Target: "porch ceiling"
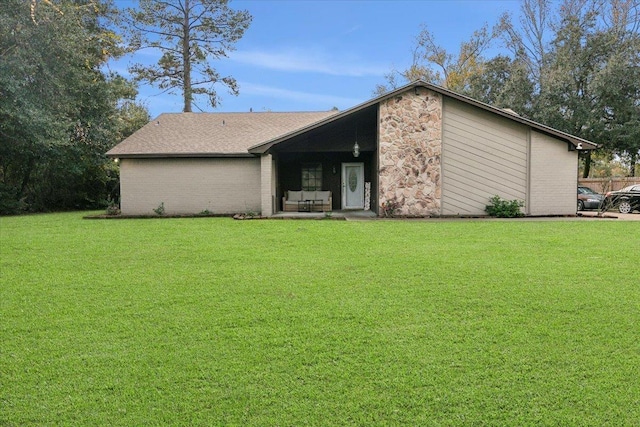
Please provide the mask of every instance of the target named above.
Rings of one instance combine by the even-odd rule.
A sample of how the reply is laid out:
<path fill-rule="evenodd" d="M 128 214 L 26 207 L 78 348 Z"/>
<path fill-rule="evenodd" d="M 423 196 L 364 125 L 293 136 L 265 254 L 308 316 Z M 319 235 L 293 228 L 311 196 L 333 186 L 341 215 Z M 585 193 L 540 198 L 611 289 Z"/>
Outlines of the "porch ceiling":
<path fill-rule="evenodd" d="M 275 144 L 268 149 L 266 153 L 309 152 L 347 152 L 352 151 L 356 138 L 361 151 L 375 151 L 377 144 L 377 120 L 378 110 L 377 104 L 348 115 L 319 125 Z"/>

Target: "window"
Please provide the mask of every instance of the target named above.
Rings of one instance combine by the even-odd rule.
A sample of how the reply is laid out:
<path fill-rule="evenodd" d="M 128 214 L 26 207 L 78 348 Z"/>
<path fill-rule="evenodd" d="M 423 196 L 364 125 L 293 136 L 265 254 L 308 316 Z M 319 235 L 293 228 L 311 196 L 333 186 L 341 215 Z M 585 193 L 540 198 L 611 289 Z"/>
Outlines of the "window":
<path fill-rule="evenodd" d="M 322 190 L 322 165 L 319 163 L 315 163 L 311 164 L 302 164 L 302 190 L 309 191 Z"/>

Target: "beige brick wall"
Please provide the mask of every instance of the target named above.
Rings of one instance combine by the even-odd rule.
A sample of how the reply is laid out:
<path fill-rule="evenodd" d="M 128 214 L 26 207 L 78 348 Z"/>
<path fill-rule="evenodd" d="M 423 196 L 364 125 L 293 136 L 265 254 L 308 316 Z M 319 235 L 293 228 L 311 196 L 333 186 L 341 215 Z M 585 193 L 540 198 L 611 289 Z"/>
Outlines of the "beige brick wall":
<path fill-rule="evenodd" d="M 276 181 L 275 174 L 275 168 L 272 154 L 261 155 L 261 211 L 263 216 L 270 216 L 274 213 L 274 209 L 275 181 Z"/>
<path fill-rule="evenodd" d="M 568 151 L 568 145 L 551 137 L 532 130 L 531 135 L 530 164 L 530 187 L 527 213 L 531 215 L 572 215 L 576 213 L 576 201 L 578 165 L 577 151 Z"/>
<path fill-rule="evenodd" d="M 260 158 L 254 158 L 174 158 L 172 159 L 121 159 L 120 166 L 121 194 L 121 210 L 124 215 L 154 215 L 153 211 L 163 202 L 166 214 L 194 214 L 206 210 L 218 214 L 229 214 L 247 212 L 261 212 L 260 171 Z"/>

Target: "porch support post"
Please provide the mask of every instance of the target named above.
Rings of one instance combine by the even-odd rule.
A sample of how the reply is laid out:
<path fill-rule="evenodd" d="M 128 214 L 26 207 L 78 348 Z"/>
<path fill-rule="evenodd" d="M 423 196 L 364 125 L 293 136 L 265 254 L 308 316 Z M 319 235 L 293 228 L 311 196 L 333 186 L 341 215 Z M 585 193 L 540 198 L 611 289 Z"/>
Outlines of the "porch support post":
<path fill-rule="evenodd" d="M 272 154 L 263 154 L 261 158 L 261 215 L 268 217 L 274 214 L 274 210 L 275 180 Z"/>

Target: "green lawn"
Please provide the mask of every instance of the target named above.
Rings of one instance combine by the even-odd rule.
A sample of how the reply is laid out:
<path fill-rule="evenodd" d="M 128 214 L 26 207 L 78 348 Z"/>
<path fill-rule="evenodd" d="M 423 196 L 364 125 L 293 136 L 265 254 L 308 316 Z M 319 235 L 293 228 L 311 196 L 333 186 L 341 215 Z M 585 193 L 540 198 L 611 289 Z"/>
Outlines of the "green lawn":
<path fill-rule="evenodd" d="M 290 221 L 276 220 L 236 221 L 224 218 L 121 220 L 83 220 L 79 213 L 0 218 L 0 425 L 220 425 L 224 426 L 413 425 L 541 425 L 640 426 L 640 224 L 615 221 Z"/>

